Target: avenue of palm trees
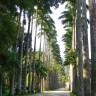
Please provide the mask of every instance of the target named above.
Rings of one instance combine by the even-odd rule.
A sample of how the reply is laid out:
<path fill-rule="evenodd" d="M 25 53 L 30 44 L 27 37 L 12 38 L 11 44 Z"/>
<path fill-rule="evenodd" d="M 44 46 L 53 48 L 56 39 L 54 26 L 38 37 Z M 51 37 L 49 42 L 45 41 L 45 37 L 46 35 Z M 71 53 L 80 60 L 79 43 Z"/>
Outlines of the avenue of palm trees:
<path fill-rule="evenodd" d="M 43 91 L 53 90 L 65 86 L 66 82 L 70 82 L 69 89 L 70 90 L 71 90 L 74 95 L 71 96 L 96 96 L 96 36 L 96 1 L 94 0 L 0 0 L 0 96 L 25 96 L 29 95 L 32 96 L 37 93 L 39 93 Z M 61 60 L 60 50 L 57 39 L 57 32 L 55 26 L 54 20 L 51 18 L 50 14 L 52 14 L 52 12 L 51 7 L 58 8 L 60 4 L 64 4 L 65 8 L 58 19 L 60 20 L 64 27 L 65 32 L 61 32 L 66 34 L 62 35 L 62 39 L 64 43 L 65 48 L 64 55 L 64 63 L 62 59 Z M 89 55 L 91 52 L 91 56 Z"/>

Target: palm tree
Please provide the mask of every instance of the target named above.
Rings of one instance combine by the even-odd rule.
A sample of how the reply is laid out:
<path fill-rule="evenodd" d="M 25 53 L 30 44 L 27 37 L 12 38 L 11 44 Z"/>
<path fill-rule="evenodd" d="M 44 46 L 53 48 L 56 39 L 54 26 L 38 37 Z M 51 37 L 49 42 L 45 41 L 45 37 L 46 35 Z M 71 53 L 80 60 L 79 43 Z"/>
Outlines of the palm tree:
<path fill-rule="evenodd" d="M 67 44 L 66 42 L 67 47 L 65 52 L 67 52 L 67 56 L 66 59 L 67 59 L 65 63 L 70 63 L 68 64 L 72 63 L 70 61 L 72 61 L 72 55 L 69 55 L 70 51 L 71 53 L 70 49 L 72 48 L 73 51 L 75 47 L 76 46 L 77 56 L 77 64 L 74 63 L 76 62 L 73 62 L 74 66 L 73 74 L 74 76 L 73 80 L 77 80 L 76 81 L 77 82 L 74 81 L 72 82 L 75 82 L 75 83 L 74 83 L 73 83 L 73 88 L 76 89 L 72 91 L 74 91 L 80 95 L 81 96 L 85 95 L 84 94 L 83 85 L 83 62 L 82 55 L 83 57 L 82 52 L 82 38 L 81 31 L 82 27 L 80 23 L 81 17 L 81 1 L 79 0 L 75 2 L 75 1 L 68 0 L 69 7 L 67 4 L 68 11 L 66 11 L 65 10 L 64 15 L 62 15 L 61 18 L 63 17 L 62 16 L 64 16 L 63 18 L 64 18 L 63 22 L 61 22 L 65 24 L 64 28 L 65 26 L 65 28 L 67 27 L 66 31 L 68 32 L 69 31 L 70 33 L 69 29 L 71 29 L 71 33 L 73 30 L 73 32 L 71 35 L 72 40 L 71 38 L 71 40 L 69 39 L 67 39 Z M 76 45 L 72 45 L 74 44 L 72 41 L 73 38 L 72 39 L 72 34 L 73 34 L 74 37 L 75 34 L 75 26 L 76 28 L 76 40 L 75 44 L 78 44 Z M 70 42 L 68 44 L 68 40 L 69 40 L 73 43 L 71 45 Z M 76 17 L 75 16 L 75 12 L 78 12 L 76 13 L 77 17 Z M 71 56 L 70 60 L 69 60 L 69 56 Z M 75 17 L 76 19 L 76 20 L 75 22 Z M 79 86 L 78 88 L 76 87 Z M 76 6 L 75 4 L 76 2 Z M 66 34 L 67 36 L 67 33 Z M 75 84 L 75 87 L 74 85 Z M 78 84 L 80 85 L 77 85 Z"/>
<path fill-rule="evenodd" d="M 70 76 L 71 82 L 70 80 L 71 87 L 70 85 L 71 89 L 71 91 L 72 89 L 74 93 L 75 92 L 77 88 L 76 87 L 75 85 L 77 85 L 76 82 L 76 80 L 75 80 L 77 77 L 76 65 L 75 58 L 73 58 L 73 61 L 71 58 L 75 56 L 76 55 L 74 54 L 73 54 L 74 56 L 71 55 L 72 53 L 75 53 L 76 46 L 76 12 L 75 8 L 76 10 L 75 5 L 75 1 L 69 1 L 71 2 L 68 1 L 65 6 L 66 9 L 68 9 L 61 13 L 63 14 L 58 18 L 62 20 L 62 24 L 64 24 L 64 28 L 66 29 L 66 33 L 63 37 L 63 41 L 64 41 L 66 46 L 65 49 L 65 64 L 69 64 L 68 65 L 70 64 L 70 72 L 71 70 L 70 74 L 71 72 Z M 69 59 L 70 58 L 70 61 Z"/>

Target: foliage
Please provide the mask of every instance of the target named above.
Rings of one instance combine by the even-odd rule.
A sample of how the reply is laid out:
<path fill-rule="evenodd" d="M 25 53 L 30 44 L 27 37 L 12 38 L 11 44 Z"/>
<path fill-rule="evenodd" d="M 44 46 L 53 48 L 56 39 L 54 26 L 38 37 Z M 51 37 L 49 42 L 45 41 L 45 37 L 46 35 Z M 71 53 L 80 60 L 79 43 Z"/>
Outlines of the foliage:
<path fill-rule="evenodd" d="M 65 56 L 65 62 L 64 60 L 65 65 L 74 64 L 76 64 L 76 52 L 75 52 L 71 50 L 70 51 L 69 50 Z"/>
<path fill-rule="evenodd" d="M 0 52 L 4 52 L 5 50 L 8 51 L 8 48 L 12 46 L 11 45 L 15 43 L 16 41 L 16 40 L 17 26 L 15 22 L 14 23 L 14 19 L 9 15 L 11 14 L 0 14 Z"/>
<path fill-rule="evenodd" d="M 77 96 L 73 93 L 70 93 L 70 96 Z"/>
<path fill-rule="evenodd" d="M 52 19 L 48 13 L 46 16 L 46 13 L 44 18 L 41 17 L 42 23 L 41 23 L 43 27 L 42 30 L 42 34 L 48 37 L 47 38 L 48 43 L 52 50 L 51 51 L 53 55 L 53 56 L 57 63 L 62 63 L 62 60 L 61 59 L 59 45 L 57 43 L 57 37 L 56 39 L 57 34 L 54 23 L 53 19 Z"/>
<path fill-rule="evenodd" d="M 70 2 L 67 0 L 65 1 L 68 1 L 65 6 L 66 10 L 62 12 L 62 15 L 58 18 L 62 20 L 62 24 L 64 24 L 64 27 L 66 32 L 63 36 L 63 40 L 65 44 L 65 53 L 64 51 L 65 55 L 65 59 L 64 63 L 65 65 L 74 64 L 76 63 L 75 58 L 76 60 L 76 52 L 72 50 L 72 41 L 73 27 L 74 23 L 72 22 L 74 22 L 74 18 L 73 18 L 75 15 L 75 10 L 72 2 L 74 1 Z"/>
<path fill-rule="evenodd" d="M 42 62 L 38 60 L 36 60 L 35 63 L 35 68 L 37 69 L 35 69 L 37 76 L 40 76 L 40 78 L 45 78 L 47 75 L 48 70 L 45 66 L 44 68 L 43 62 Z"/>
<path fill-rule="evenodd" d="M 72 45 L 72 28 L 68 28 L 67 30 L 66 28 L 66 33 L 64 34 L 62 38 L 63 38 L 63 42 L 64 40 L 66 47 L 65 45 L 66 49 L 65 51 L 70 50 Z"/>
<path fill-rule="evenodd" d="M 69 77 L 68 74 L 65 74 L 64 65 L 58 64 L 56 64 L 53 69 L 53 71 L 54 69 L 56 73 L 57 71 L 58 76 L 58 80 L 64 84 L 69 81 Z"/>

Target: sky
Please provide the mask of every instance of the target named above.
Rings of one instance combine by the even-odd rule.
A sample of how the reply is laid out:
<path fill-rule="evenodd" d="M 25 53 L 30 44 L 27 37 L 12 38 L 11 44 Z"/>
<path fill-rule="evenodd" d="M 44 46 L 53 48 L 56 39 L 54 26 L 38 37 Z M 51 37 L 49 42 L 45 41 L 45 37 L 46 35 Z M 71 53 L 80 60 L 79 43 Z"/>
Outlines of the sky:
<path fill-rule="evenodd" d="M 57 33 L 57 40 L 60 47 L 60 53 L 63 60 L 64 56 L 64 42 L 62 41 L 62 37 L 65 32 L 63 26 L 61 22 L 62 21 L 58 19 L 63 11 L 64 11 L 64 3 L 63 5 L 59 5 L 59 8 L 55 9 L 57 8 L 52 7 L 51 9 L 53 13 L 52 15 L 51 13 L 51 16 L 53 19 L 54 20 Z"/>

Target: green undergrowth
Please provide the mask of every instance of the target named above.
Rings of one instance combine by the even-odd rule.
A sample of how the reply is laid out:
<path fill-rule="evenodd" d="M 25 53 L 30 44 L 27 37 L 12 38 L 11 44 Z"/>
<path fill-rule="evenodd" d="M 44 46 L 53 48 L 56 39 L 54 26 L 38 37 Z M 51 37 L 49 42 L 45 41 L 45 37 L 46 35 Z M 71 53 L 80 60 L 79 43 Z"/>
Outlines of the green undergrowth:
<path fill-rule="evenodd" d="M 70 96 L 78 96 L 73 93 L 70 93 Z"/>

